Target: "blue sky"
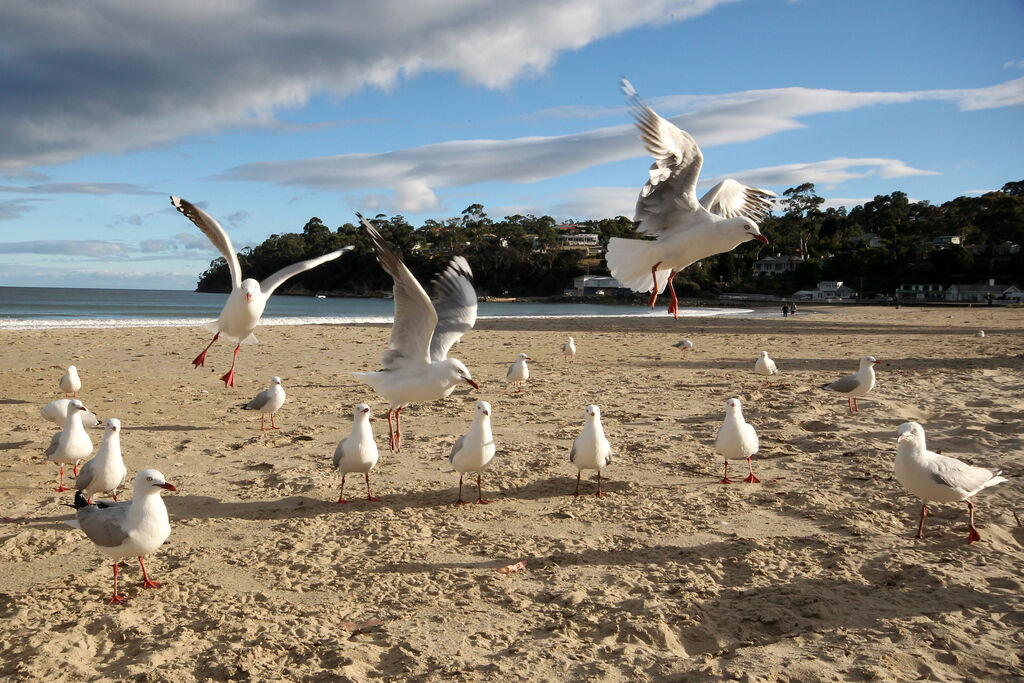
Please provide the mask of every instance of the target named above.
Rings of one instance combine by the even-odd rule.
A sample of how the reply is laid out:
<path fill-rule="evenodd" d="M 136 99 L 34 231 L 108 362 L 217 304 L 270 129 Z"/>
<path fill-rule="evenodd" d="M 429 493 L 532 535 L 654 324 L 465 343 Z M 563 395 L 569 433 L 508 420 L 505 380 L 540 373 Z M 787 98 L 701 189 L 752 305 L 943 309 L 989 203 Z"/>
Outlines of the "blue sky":
<path fill-rule="evenodd" d="M 704 152 L 703 184 L 728 176 L 778 192 L 809 181 L 830 204 L 852 206 L 895 190 L 935 203 L 995 189 L 1024 175 L 1024 2 L 1003 0 L 968 3 L 951 0 L 524 0 L 328 2 L 261 1 L 149 3 L 118 0 L 66 2 L 0 4 L 0 285 L 191 289 L 216 252 L 190 223 L 171 208 L 167 195 L 181 195 L 218 217 L 240 249 L 276 233 L 297 231 L 314 215 L 333 228 L 353 219 L 354 212 L 404 214 L 412 223 L 458 215 L 469 204 L 481 203 L 492 217 L 530 213 L 564 219 L 630 215 L 650 162 L 634 131 L 618 82 L 625 75 L 656 110 L 692 134 Z"/>

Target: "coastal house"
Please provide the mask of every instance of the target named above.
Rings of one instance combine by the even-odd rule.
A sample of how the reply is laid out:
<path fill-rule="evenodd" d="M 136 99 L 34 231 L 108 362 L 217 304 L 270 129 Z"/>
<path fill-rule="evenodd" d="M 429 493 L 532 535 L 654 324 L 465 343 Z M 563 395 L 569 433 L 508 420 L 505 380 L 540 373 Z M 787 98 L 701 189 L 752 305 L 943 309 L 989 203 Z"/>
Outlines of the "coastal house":
<path fill-rule="evenodd" d="M 575 232 L 564 234 L 559 236 L 559 240 L 561 248 L 587 248 L 600 246 L 600 235 L 593 233 L 587 233 Z"/>
<path fill-rule="evenodd" d="M 815 290 L 799 290 L 792 295 L 793 299 L 798 300 L 825 301 L 823 302 L 851 300 L 856 298 L 856 292 L 851 288 L 843 284 L 843 281 L 820 281 Z"/>
<path fill-rule="evenodd" d="M 582 275 L 574 278 L 572 290 L 567 290 L 567 293 L 578 296 L 587 295 L 597 295 L 601 296 L 620 295 L 628 295 L 633 291 L 628 288 L 623 287 L 615 277 L 607 276 Z"/>
<path fill-rule="evenodd" d="M 954 246 L 961 246 L 963 240 L 962 236 L 956 235 L 946 235 L 942 236 L 936 236 L 932 238 L 931 243 L 932 247 L 936 249 L 942 249 Z"/>
<path fill-rule="evenodd" d="M 991 300 L 1006 303 L 1020 303 L 1024 298 L 1024 290 L 1012 285 L 997 285 L 993 279 L 989 279 L 988 284 L 951 285 L 945 292 L 945 300 L 950 302 L 971 303 L 986 303 Z"/>
<path fill-rule="evenodd" d="M 774 275 L 793 271 L 801 261 L 800 259 L 777 254 L 756 260 L 753 265 L 755 277 L 770 275 Z"/>
<path fill-rule="evenodd" d="M 897 300 L 933 301 L 941 301 L 944 297 L 944 287 L 940 284 L 900 284 L 895 293 Z"/>

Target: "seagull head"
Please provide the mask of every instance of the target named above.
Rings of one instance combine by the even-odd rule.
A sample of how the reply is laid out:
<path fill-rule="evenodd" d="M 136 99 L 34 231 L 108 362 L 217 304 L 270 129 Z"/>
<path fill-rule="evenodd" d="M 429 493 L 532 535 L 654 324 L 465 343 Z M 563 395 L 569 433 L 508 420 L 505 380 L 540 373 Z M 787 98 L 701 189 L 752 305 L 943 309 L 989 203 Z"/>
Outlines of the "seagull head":
<path fill-rule="evenodd" d="M 249 278 L 242 281 L 241 286 L 241 292 L 245 295 L 247 303 L 252 303 L 254 295 L 260 292 L 260 285 L 258 281 L 251 278 Z"/>
<path fill-rule="evenodd" d="M 916 422 L 912 421 L 900 425 L 897 430 L 898 435 L 897 444 L 909 444 L 913 446 L 919 446 L 923 449 L 925 446 L 925 434 L 922 425 Z"/>
<path fill-rule="evenodd" d="M 85 411 L 87 410 L 83 403 L 80 400 L 74 399 L 68 403 L 68 414 L 72 413 L 76 411 Z"/>
<path fill-rule="evenodd" d="M 368 417 L 370 412 L 370 406 L 364 403 L 360 403 L 355 406 L 353 412 L 354 418 L 359 418 L 364 415 Z"/>
<path fill-rule="evenodd" d="M 71 375 L 75 375 L 77 374 L 77 370 L 76 366 L 72 365 L 67 367 L 67 374 Z"/>
<path fill-rule="evenodd" d="M 271 386 L 277 385 L 280 386 L 281 384 L 281 380 L 279 377 L 275 376 L 271 378 Z"/>
<path fill-rule="evenodd" d="M 108 418 L 105 422 L 105 431 L 115 433 L 119 432 L 121 424 L 118 418 Z"/>
<path fill-rule="evenodd" d="M 480 401 L 475 404 L 475 413 L 480 414 L 485 417 L 490 417 L 492 410 L 491 403 L 484 401 Z"/>
<path fill-rule="evenodd" d="M 588 405 L 585 409 L 585 417 L 587 421 L 596 421 L 600 419 L 600 408 L 596 405 Z"/>
<path fill-rule="evenodd" d="M 137 474 L 135 480 L 135 487 L 137 494 L 152 490 L 148 487 L 156 487 L 171 491 L 177 491 L 176 487 L 166 481 L 164 475 L 155 469 L 144 469 Z"/>
<path fill-rule="evenodd" d="M 876 360 L 874 356 L 863 356 L 860 362 L 860 365 L 862 369 L 870 366 L 876 364 L 881 364 L 881 361 Z"/>
<path fill-rule="evenodd" d="M 752 220 L 744 216 L 740 216 L 732 219 L 741 229 L 746 240 L 754 239 L 764 244 L 769 244 L 768 240 L 760 231 L 756 223 Z"/>
<path fill-rule="evenodd" d="M 727 414 L 741 414 L 741 401 L 737 398 L 731 398 L 726 401 L 727 410 Z"/>
<path fill-rule="evenodd" d="M 762 350 L 760 353 L 760 357 L 762 358 L 766 358 L 768 357 L 768 353 L 766 350 Z"/>
<path fill-rule="evenodd" d="M 459 359 L 450 358 L 444 361 L 450 369 L 452 379 L 455 383 L 464 382 L 468 384 L 478 391 L 481 386 L 473 379 L 469 370 Z"/>
<path fill-rule="evenodd" d="M 519 361 L 530 360 L 534 360 L 526 354 L 524 353 L 519 353 L 517 357 Z"/>

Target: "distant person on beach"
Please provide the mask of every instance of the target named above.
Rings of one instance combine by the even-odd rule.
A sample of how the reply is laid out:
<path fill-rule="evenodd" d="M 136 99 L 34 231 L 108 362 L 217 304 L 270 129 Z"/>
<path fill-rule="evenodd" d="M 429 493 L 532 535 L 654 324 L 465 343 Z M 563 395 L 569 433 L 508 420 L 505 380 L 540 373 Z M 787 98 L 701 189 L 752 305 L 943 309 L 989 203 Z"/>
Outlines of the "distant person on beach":
<path fill-rule="evenodd" d="M 794 302 L 790 304 L 790 316 L 795 316 L 795 315 L 797 311 L 797 306 L 795 302 Z"/>
<path fill-rule="evenodd" d="M 788 304 L 784 303 L 781 308 L 782 314 L 784 318 L 788 316 L 789 312 L 789 308 Z"/>

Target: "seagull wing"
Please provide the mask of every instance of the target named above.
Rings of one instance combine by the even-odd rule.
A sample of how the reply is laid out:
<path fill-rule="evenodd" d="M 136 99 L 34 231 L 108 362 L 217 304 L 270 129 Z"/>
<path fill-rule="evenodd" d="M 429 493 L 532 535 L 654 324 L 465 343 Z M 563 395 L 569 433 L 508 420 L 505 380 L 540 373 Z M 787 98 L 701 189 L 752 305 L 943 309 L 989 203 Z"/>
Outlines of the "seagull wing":
<path fill-rule="evenodd" d="M 757 222 L 764 218 L 772 209 L 772 198 L 777 196 L 774 192 L 747 186 L 733 179 L 725 179 L 707 191 L 700 200 L 700 204 L 708 211 L 719 215 L 725 218 L 732 218 L 738 216 L 745 216 Z"/>
<path fill-rule="evenodd" d="M 438 321 L 438 315 L 426 292 L 402 261 L 390 248 L 376 229 L 362 216 L 357 213 L 370 238 L 378 260 L 386 272 L 392 276 L 394 282 L 393 291 L 395 314 L 388 346 L 382 356 L 382 364 L 385 369 L 396 369 L 412 363 L 430 363 L 429 351 L 432 337 Z"/>
<path fill-rule="evenodd" d="M 458 437 L 458 438 L 453 445 L 450 454 L 448 458 L 449 463 L 453 463 L 455 455 L 461 450 L 463 444 L 465 439 L 465 435 L 463 435 Z"/>
<path fill-rule="evenodd" d="M 854 374 L 839 379 L 823 386 L 824 389 L 840 393 L 849 393 L 855 390 L 861 384 L 858 375 Z"/>
<path fill-rule="evenodd" d="M 48 456 L 52 456 L 58 449 L 63 431 L 60 431 L 52 435 L 50 446 L 43 453 Z"/>
<path fill-rule="evenodd" d="M 83 490 L 89 486 L 95 475 L 95 459 L 90 459 L 81 466 L 75 479 L 75 488 L 79 491 Z"/>
<path fill-rule="evenodd" d="M 229 268 L 233 289 L 240 288 L 242 280 L 240 265 L 232 243 L 227 233 L 217 221 L 201 209 L 180 197 L 170 196 L 171 201 L 175 208 L 186 217 L 204 233 L 225 259 Z"/>
<path fill-rule="evenodd" d="M 685 224 L 694 216 L 706 212 L 696 198 L 696 185 L 703 161 L 703 155 L 692 136 L 660 116 L 643 101 L 629 82 L 623 79 L 622 89 L 631 106 L 634 119 L 644 146 L 655 160 L 650 169 L 649 179 L 642 189 L 636 205 L 634 220 L 640 223 L 638 230 L 646 234 L 659 235 Z"/>
<path fill-rule="evenodd" d="M 447 267 L 433 282 L 435 296 L 434 307 L 438 320 L 430 342 L 430 361 L 445 360 L 451 347 L 470 329 L 475 325 L 477 314 L 477 297 L 472 281 L 472 272 L 466 260 L 460 256 L 455 256 Z"/>
<path fill-rule="evenodd" d="M 337 468 L 344 456 L 347 442 L 350 437 L 346 437 L 341 440 L 336 448 L 333 458 L 333 464 L 335 468 Z"/>
<path fill-rule="evenodd" d="M 130 505 L 103 507 L 89 505 L 78 509 L 77 516 L 79 527 L 95 545 L 106 547 L 115 547 L 121 545 L 129 536 L 126 525 Z"/>
<path fill-rule="evenodd" d="M 281 269 L 264 279 L 260 285 L 261 291 L 265 297 L 269 297 L 276 289 L 288 279 L 300 273 L 304 272 L 324 263 L 338 258 L 345 253 L 354 249 L 351 245 L 318 257 L 298 262 Z"/>
<path fill-rule="evenodd" d="M 932 470 L 931 474 L 934 481 L 941 485 L 968 493 L 976 491 L 983 488 L 984 484 L 995 476 L 990 470 L 970 465 L 954 458 L 937 454 L 933 454 Z"/>
<path fill-rule="evenodd" d="M 258 394 L 242 408 L 245 410 L 260 410 L 266 406 L 270 401 L 272 393 L 270 389 L 265 389 Z"/>

